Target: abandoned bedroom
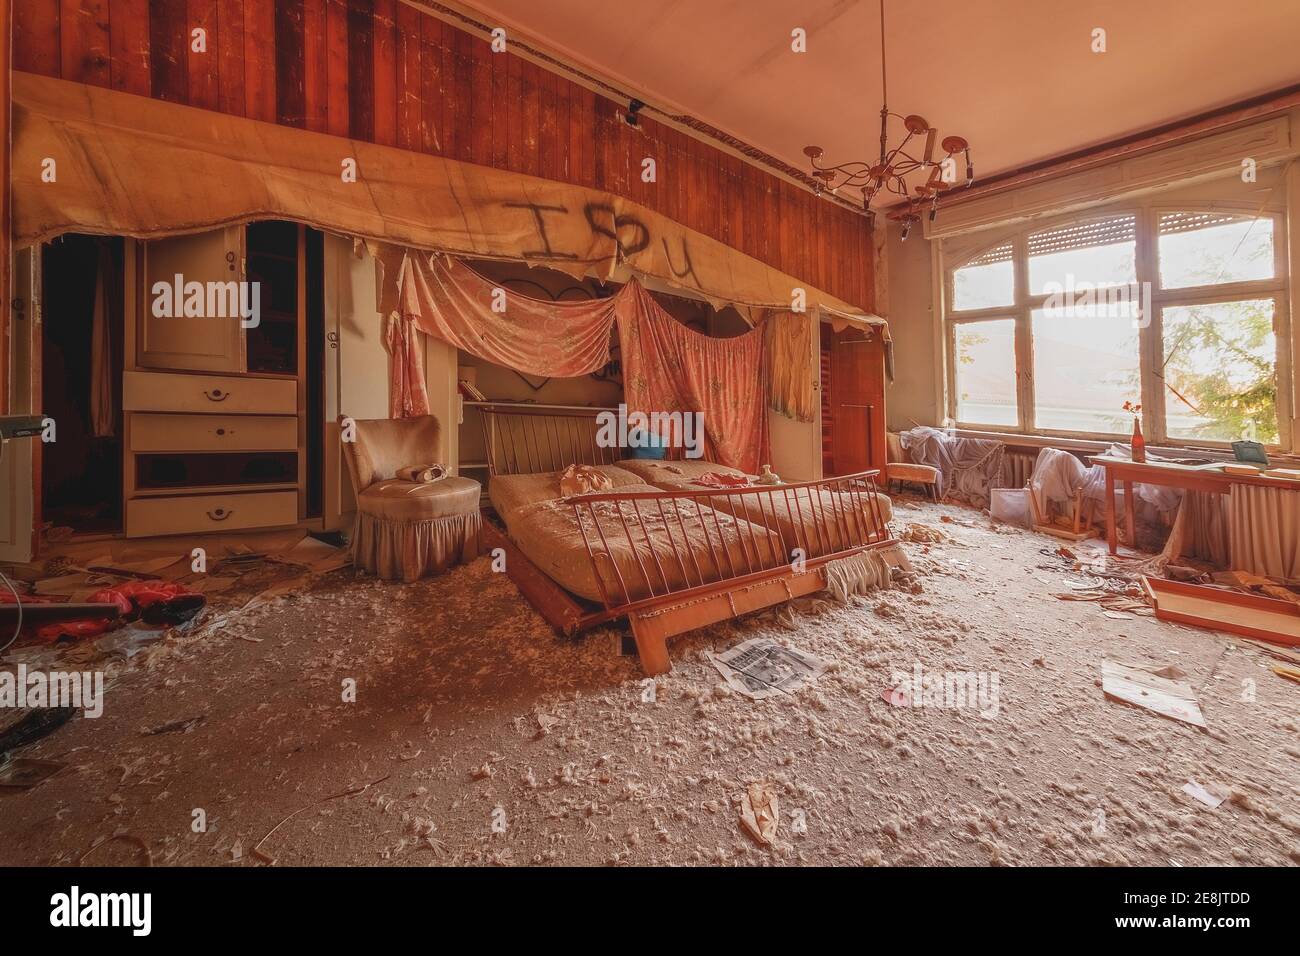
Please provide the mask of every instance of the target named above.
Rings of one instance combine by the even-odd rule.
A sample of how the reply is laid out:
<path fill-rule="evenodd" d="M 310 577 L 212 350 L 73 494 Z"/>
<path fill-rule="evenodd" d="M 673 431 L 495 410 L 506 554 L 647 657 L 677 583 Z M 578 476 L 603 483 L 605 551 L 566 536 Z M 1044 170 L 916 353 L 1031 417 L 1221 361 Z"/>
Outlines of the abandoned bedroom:
<path fill-rule="evenodd" d="M 0 0 L 4 99 L 0 309 L 0 866 L 1300 866 L 1300 340 L 1292 281 L 1300 272 L 1300 10 L 1292 0 L 1246 3 L 1228 19 L 1208 0 L 1168 4 L 831 0 L 673 3 L 582 0 Z"/>

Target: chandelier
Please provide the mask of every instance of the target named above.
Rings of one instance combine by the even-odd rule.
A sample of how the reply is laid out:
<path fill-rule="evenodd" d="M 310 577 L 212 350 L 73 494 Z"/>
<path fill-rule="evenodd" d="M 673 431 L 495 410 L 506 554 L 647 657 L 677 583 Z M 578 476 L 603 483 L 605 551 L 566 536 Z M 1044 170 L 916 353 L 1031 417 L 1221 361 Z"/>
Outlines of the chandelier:
<path fill-rule="evenodd" d="M 887 217 L 901 224 L 901 238 L 905 239 L 928 209 L 929 220 L 933 222 L 937 214 L 941 192 L 955 185 L 957 180 L 957 156 L 962 154 L 965 164 L 965 186 L 969 187 L 974 181 L 969 142 L 961 136 L 947 135 L 938 144 L 944 155 L 936 159 L 935 147 L 938 131 L 918 114 L 903 115 L 889 111 L 886 73 L 884 0 L 880 0 L 882 93 L 880 117 L 880 152 L 877 162 L 851 161 L 832 166 L 820 164 L 824 151 L 820 146 L 806 146 L 804 152 L 809 158 L 812 176 L 818 180 L 815 190 L 819 196 L 824 189 L 837 190 L 842 187 L 861 187 L 865 209 L 878 194 L 895 195 L 902 201 Z M 889 146 L 889 124 L 891 118 L 901 120 L 906 134 L 896 146 Z M 909 189 L 908 178 L 919 170 L 929 170 L 928 178 Z M 925 137 L 919 159 L 914 154 L 920 137 Z"/>

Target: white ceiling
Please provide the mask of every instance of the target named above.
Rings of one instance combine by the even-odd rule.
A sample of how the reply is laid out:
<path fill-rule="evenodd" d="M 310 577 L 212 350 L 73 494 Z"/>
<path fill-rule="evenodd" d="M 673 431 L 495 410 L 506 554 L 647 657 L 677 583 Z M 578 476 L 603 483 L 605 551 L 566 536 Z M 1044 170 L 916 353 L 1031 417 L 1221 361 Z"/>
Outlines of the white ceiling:
<path fill-rule="evenodd" d="M 970 140 L 977 178 L 1016 168 L 1300 83 L 1300 0 L 931 0 L 885 0 L 890 106 L 895 113 L 920 113 L 944 136 L 955 132 Z M 468 0 L 486 21 L 535 38 L 547 49 L 594 70 L 657 105 L 704 120 L 802 169 L 804 145 L 822 145 L 828 162 L 870 158 L 876 152 L 881 93 L 878 0 Z M 808 53 L 791 52 L 791 31 L 797 26 L 807 30 Z M 1106 30 L 1106 53 L 1091 52 L 1093 29 Z"/>

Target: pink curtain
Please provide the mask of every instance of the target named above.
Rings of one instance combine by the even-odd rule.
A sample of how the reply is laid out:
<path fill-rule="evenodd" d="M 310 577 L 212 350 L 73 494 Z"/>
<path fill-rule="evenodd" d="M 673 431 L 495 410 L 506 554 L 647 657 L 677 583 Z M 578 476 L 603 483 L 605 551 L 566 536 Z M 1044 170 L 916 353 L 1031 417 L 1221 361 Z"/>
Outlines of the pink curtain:
<path fill-rule="evenodd" d="M 625 400 L 630 412 L 703 412 L 706 458 L 753 473 L 769 458 L 766 406 L 769 392 L 762 327 L 735 338 L 713 339 L 690 330 L 666 313 L 635 279 L 608 300 L 588 302 L 547 302 L 502 290 L 458 260 L 427 253 L 389 248 L 380 254 L 385 270 L 396 268 L 396 306 L 388 319 L 385 341 L 390 354 L 391 417 L 406 417 L 428 413 L 421 345 L 415 331 L 423 332 L 496 364 L 541 377 L 578 377 L 598 370 L 609 362 L 611 330 L 618 320 L 625 382 Z"/>
<path fill-rule="evenodd" d="M 722 339 L 706 337 L 688 328 L 664 311 L 635 279 L 616 296 L 626 401 L 629 411 L 703 412 L 706 459 L 755 474 L 762 463 L 770 461 L 767 410 L 768 387 L 762 326 L 740 336 Z"/>
<path fill-rule="evenodd" d="M 460 261 L 435 255 L 407 252 L 398 274 L 400 312 L 422 331 L 497 364 L 542 377 L 576 377 L 596 371 L 609 362 L 610 337 L 614 318 L 613 299 L 579 302 L 549 302 L 526 297 L 497 286 Z"/>

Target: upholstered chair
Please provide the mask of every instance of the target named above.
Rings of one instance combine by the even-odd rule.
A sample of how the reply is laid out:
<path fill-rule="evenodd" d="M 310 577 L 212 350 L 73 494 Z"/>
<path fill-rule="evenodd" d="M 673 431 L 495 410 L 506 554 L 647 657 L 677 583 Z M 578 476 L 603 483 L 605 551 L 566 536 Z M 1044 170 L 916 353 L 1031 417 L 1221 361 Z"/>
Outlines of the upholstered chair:
<path fill-rule="evenodd" d="M 480 484 L 472 479 L 450 476 L 434 482 L 418 483 L 395 478 L 398 469 L 441 461 L 440 424 L 434 415 L 401 419 L 353 420 L 355 440 L 342 442 L 356 494 L 357 511 L 352 540 L 353 565 L 384 579 L 410 582 L 477 557 L 480 546 Z"/>
<path fill-rule="evenodd" d="M 924 488 L 928 496 L 938 499 L 939 470 L 931 466 L 910 462 L 902 446 L 900 436 L 894 432 L 887 432 L 887 461 L 884 475 L 889 485 L 897 483 L 900 488 L 905 483 L 915 484 Z"/>

